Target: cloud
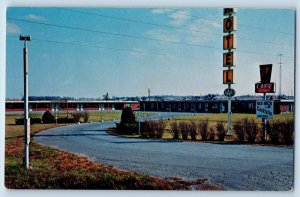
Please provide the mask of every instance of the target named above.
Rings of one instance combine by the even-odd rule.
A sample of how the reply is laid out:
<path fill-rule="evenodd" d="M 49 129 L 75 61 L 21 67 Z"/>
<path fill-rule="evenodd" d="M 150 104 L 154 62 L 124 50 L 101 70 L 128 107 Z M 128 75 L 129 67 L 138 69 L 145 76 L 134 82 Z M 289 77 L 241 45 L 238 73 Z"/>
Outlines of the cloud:
<path fill-rule="evenodd" d="M 151 12 L 154 14 L 163 14 L 168 12 L 172 10 L 173 9 L 165 8 L 154 8 L 156 9 L 152 9 Z"/>
<path fill-rule="evenodd" d="M 50 56 L 46 53 L 43 53 L 41 57 L 44 58 L 48 58 Z"/>
<path fill-rule="evenodd" d="M 171 19 L 170 23 L 174 25 L 179 26 L 183 24 L 189 19 L 191 18 L 188 14 L 188 12 L 186 11 L 181 10 L 179 11 L 174 12 L 168 16 L 170 17 L 168 18 L 172 18 Z"/>
<path fill-rule="evenodd" d="M 217 22 L 218 21 L 208 21 L 201 19 L 196 19 L 188 24 L 187 27 L 189 29 L 195 31 L 191 31 L 185 38 L 185 39 L 188 43 L 195 44 L 201 44 L 210 42 L 210 40 L 215 39 L 218 34 L 222 35 L 223 31 L 222 30 L 222 24 Z"/>
<path fill-rule="evenodd" d="M 7 23 L 6 29 L 7 33 L 16 34 L 20 34 L 21 32 L 21 28 L 17 25 L 13 23 Z"/>
<path fill-rule="evenodd" d="M 37 21 L 46 21 L 46 19 L 44 17 L 32 14 L 29 14 L 24 17 L 27 19 Z"/>
<path fill-rule="evenodd" d="M 170 32 L 170 31 L 163 29 L 154 29 L 150 30 L 144 33 L 143 35 L 147 36 L 149 38 L 163 40 L 175 42 L 179 42 L 180 40 L 180 39 L 177 34 L 176 36 L 173 31 L 173 33 Z"/>

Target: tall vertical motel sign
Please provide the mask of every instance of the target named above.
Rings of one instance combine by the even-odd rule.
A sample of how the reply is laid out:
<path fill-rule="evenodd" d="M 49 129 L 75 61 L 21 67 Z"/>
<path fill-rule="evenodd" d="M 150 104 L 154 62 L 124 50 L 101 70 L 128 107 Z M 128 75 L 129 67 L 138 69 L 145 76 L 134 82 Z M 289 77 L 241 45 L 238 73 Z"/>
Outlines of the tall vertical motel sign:
<path fill-rule="evenodd" d="M 225 34 L 223 37 L 223 50 L 227 50 L 223 53 L 223 68 L 228 68 L 225 70 L 223 70 L 223 84 L 227 84 L 228 88 L 224 90 L 224 95 L 228 97 L 228 127 L 227 134 L 231 135 L 231 99 L 235 94 L 235 90 L 231 88 L 231 84 L 234 84 L 234 70 L 232 69 L 235 65 L 236 58 L 233 49 L 236 49 L 236 38 L 235 34 L 233 34 L 237 29 L 237 19 L 234 15 L 236 12 L 236 8 L 224 8 L 224 14 L 225 18 L 223 20 L 223 33 Z"/>

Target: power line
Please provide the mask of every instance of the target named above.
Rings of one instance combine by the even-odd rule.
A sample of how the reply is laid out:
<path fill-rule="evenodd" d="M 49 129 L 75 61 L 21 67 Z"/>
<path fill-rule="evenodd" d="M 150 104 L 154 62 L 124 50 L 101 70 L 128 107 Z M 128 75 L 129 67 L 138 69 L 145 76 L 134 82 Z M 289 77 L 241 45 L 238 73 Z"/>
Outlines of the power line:
<path fill-rule="evenodd" d="M 102 31 L 89 29 L 62 25 L 33 21 L 21 19 L 12 18 L 8 17 L 7 19 L 16 21 L 29 23 L 54 27 L 68 29 L 80 31 L 85 31 L 94 33 L 98 33 L 108 35 L 116 36 L 127 37 L 136 39 L 140 39 L 153 41 L 164 42 L 173 44 L 189 46 L 205 48 L 218 50 L 222 50 L 222 48 L 215 47 L 211 46 L 199 45 L 195 44 L 185 43 L 173 41 L 158 39 L 144 37 L 131 35 L 117 33 L 109 32 Z M 247 51 L 243 51 L 239 50 L 239 52 L 244 53 L 253 54 L 257 54 L 271 56 L 278 56 L 276 55 L 270 54 L 257 52 Z M 293 57 L 287 56 L 284 57 L 291 58 Z"/>
<path fill-rule="evenodd" d="M 97 45 L 83 44 L 78 43 L 68 42 L 59 41 L 42 39 L 36 38 L 32 38 L 33 41 L 47 42 L 50 43 L 66 45 L 82 47 L 87 47 L 91 48 L 104 49 L 118 51 L 122 51 L 127 52 L 144 54 L 148 55 L 152 55 L 168 57 L 182 58 L 186 59 L 205 60 L 212 60 L 214 59 L 202 58 L 186 56 L 182 56 L 167 54 L 155 52 L 147 52 L 136 50 L 126 49 L 118 48 L 106 47 Z M 12 36 L 8 36 L 8 38 L 18 38 L 13 36 Z"/>
<path fill-rule="evenodd" d="M 181 56 L 168 54 L 153 52 L 146 52 L 137 50 L 125 49 L 109 47 L 107 47 L 96 45 L 83 44 L 70 42 L 66 42 L 53 40 L 49 40 L 36 38 L 32 38 L 32 40 L 34 40 L 44 42 L 59 44 L 67 45 L 78 46 L 93 48 L 104 49 L 119 51 L 125 51 L 135 53 L 147 54 L 151 55 L 155 55 L 172 57 L 176 57 L 188 59 L 203 60 L 212 60 L 214 59 L 205 58 L 201 58 L 186 56 Z M 242 53 L 259 55 L 272 56 L 279 56 L 277 55 L 270 54 L 264 53 L 256 52 L 239 50 L 236 52 Z M 8 36 L 8 38 L 18 38 L 13 36 L 12 36 Z M 293 57 L 285 56 L 287 58 L 291 58 Z"/>
<path fill-rule="evenodd" d="M 178 42 L 174 41 L 158 39 L 145 37 L 139 36 L 130 35 L 117 33 L 102 31 L 76 27 L 68 26 L 64 25 L 60 25 L 56 24 L 48 23 L 33 21 L 21 19 L 12 18 L 8 17 L 7 19 L 16 21 L 29 23 L 42 25 L 55 27 L 59 28 L 70 29 L 74 30 L 90 32 L 116 36 L 126 37 L 139 39 L 155 41 L 164 42 L 173 44 L 190 46 L 215 49 L 221 50 L 221 48 L 220 48 L 209 46 L 195 44 Z"/>
<path fill-rule="evenodd" d="M 207 34 L 218 36 L 223 36 L 223 34 L 211 33 L 212 32 L 200 31 L 195 29 L 185 28 L 168 25 L 159 24 L 155 23 L 137 20 L 130 19 L 112 16 L 105 15 L 96 13 L 83 11 L 70 9 L 62 8 L 57 8 L 57 9 L 71 12 L 76 13 L 84 14 L 89 15 L 97 16 L 99 17 L 103 17 L 111 19 L 124 21 L 137 23 L 149 25 L 157 26 L 161 27 L 174 29 L 192 32 Z M 244 37 L 238 37 L 238 39 L 245 40 L 262 43 L 274 45 L 285 46 L 281 43 L 276 43 L 274 42 L 261 40 L 251 39 Z M 220 21 L 216 20 L 204 18 L 204 19 L 209 20 L 218 21 L 218 22 Z"/>

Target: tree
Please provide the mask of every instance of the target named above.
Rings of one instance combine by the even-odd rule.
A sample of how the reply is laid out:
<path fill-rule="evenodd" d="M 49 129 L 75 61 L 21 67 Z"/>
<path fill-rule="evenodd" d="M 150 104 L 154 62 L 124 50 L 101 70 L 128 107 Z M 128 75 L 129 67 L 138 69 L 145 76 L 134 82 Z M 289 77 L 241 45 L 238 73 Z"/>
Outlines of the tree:
<path fill-rule="evenodd" d="M 107 101 L 108 99 L 109 101 L 109 95 L 107 91 L 107 94 L 103 95 L 103 99 Z"/>
<path fill-rule="evenodd" d="M 135 114 L 134 114 L 132 109 L 130 107 L 126 107 L 122 110 L 121 119 L 121 124 L 135 124 L 136 122 L 135 118 Z"/>

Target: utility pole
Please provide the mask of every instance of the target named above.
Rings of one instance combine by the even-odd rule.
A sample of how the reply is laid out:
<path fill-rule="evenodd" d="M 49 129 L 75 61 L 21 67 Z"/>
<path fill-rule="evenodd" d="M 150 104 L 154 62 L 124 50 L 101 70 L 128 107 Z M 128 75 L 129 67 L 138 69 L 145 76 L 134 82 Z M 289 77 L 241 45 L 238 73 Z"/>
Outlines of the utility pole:
<path fill-rule="evenodd" d="M 150 101 L 150 86 L 148 89 L 148 101 Z"/>
<path fill-rule="evenodd" d="M 23 55 L 24 67 L 24 154 L 23 163 L 24 167 L 29 168 L 29 152 L 30 134 L 30 120 L 28 112 L 28 56 L 27 41 L 31 41 L 31 37 L 29 36 L 23 36 L 21 34 L 19 40 L 24 41 Z"/>
<path fill-rule="evenodd" d="M 281 84 L 282 80 L 282 70 L 281 65 L 284 63 L 281 62 L 281 58 L 283 54 L 279 54 L 280 59 L 279 66 L 280 64 L 280 69 L 279 78 L 280 82 L 278 83 L 280 83 L 279 90 L 279 100 L 281 98 L 281 94 L 282 82 Z"/>

